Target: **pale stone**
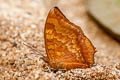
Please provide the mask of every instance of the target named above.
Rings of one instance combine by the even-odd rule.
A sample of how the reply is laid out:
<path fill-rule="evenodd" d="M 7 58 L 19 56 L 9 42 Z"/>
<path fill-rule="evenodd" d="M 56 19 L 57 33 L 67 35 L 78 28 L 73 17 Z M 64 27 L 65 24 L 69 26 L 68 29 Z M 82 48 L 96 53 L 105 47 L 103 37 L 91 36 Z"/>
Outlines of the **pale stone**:
<path fill-rule="evenodd" d="M 113 36 L 114 37 L 120 41 L 120 1 L 118 0 L 87 0 L 87 7 L 89 11 L 90 14 L 101 24 L 102 24 L 106 31 L 112 34 Z"/>

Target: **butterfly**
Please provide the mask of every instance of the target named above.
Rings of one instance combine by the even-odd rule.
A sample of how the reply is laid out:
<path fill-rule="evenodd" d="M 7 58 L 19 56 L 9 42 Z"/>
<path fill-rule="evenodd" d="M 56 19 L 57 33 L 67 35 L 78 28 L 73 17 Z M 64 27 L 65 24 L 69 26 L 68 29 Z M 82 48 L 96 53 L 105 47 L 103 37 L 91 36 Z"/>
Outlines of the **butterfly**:
<path fill-rule="evenodd" d="M 94 63 L 94 55 L 96 51 L 95 52 L 95 47 L 93 46 L 91 42 L 84 34 L 81 28 L 78 26 L 69 21 L 57 7 L 55 7 L 50 10 L 46 20 L 44 31 L 44 33 L 45 47 L 47 55 L 45 58 L 51 67 L 55 69 L 63 69 L 68 70 L 78 68 L 87 68 L 91 67 Z"/>

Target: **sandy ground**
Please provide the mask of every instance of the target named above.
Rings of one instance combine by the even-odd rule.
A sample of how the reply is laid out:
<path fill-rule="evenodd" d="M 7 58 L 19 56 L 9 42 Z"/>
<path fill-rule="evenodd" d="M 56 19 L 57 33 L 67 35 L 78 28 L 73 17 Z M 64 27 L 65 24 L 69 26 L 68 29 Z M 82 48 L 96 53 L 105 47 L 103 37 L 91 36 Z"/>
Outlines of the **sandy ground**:
<path fill-rule="evenodd" d="M 85 6 L 84 0 L 33 0 L 0 0 L 0 80 L 84 80 L 88 79 L 89 80 L 101 79 L 114 80 L 119 80 L 120 78 L 120 44 L 114 40 L 101 30 L 87 14 L 87 10 Z M 58 6 L 68 19 L 72 22 L 80 26 L 85 34 L 92 42 L 96 48 L 97 51 L 95 55 L 95 63 L 93 67 L 85 69 L 74 69 L 67 71 L 58 71 L 54 70 L 45 62 L 40 58 L 40 54 L 46 55 L 44 44 L 44 36 L 43 30 L 44 32 L 44 26 L 47 15 L 50 9 L 55 6 Z M 29 44 L 29 45 L 34 47 L 38 52 L 28 47 L 23 44 L 25 42 Z"/>

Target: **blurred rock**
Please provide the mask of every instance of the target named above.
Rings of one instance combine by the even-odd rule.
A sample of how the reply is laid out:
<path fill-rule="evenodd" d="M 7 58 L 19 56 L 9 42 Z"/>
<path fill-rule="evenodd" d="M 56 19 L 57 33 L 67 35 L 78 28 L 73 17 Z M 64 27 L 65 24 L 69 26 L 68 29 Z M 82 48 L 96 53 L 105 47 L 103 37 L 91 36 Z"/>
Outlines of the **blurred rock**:
<path fill-rule="evenodd" d="M 101 24 L 102 24 L 104 29 L 105 29 L 105 31 L 109 32 L 111 36 L 112 36 L 118 40 L 120 41 L 120 0 L 87 0 L 87 7 L 89 12 L 95 19 L 97 21 Z"/>

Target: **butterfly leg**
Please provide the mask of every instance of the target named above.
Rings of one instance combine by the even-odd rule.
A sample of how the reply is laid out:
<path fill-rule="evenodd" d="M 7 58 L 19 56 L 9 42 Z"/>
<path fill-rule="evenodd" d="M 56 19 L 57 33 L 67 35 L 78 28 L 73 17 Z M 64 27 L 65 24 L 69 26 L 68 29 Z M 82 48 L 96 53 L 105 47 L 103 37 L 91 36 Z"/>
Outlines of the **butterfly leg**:
<path fill-rule="evenodd" d="M 49 60 L 47 56 L 43 56 L 42 58 L 47 64 L 49 61 Z"/>

